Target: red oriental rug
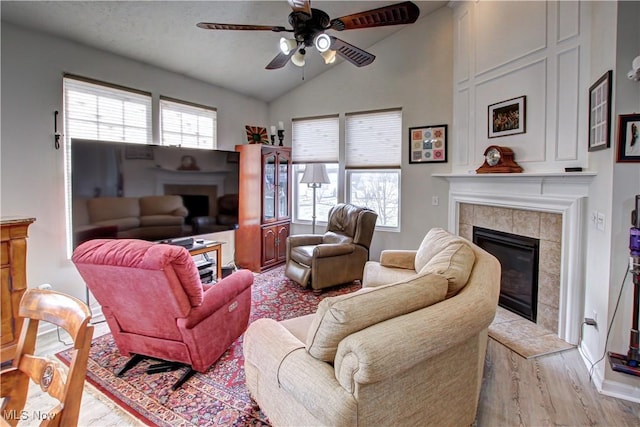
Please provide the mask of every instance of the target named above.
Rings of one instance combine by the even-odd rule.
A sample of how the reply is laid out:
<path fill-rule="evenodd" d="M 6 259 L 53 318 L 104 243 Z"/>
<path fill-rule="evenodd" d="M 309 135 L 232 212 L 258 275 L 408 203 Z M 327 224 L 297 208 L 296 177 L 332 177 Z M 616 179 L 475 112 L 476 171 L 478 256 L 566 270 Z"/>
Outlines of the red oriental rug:
<path fill-rule="evenodd" d="M 197 373 L 179 389 L 172 393 L 171 388 L 184 370 L 157 374 L 145 374 L 148 364 L 145 360 L 119 378 L 114 374 L 129 359 L 118 352 L 110 333 L 93 339 L 88 364 L 87 380 L 117 404 L 145 423 L 156 426 L 200 426 L 204 425 L 245 426 L 268 426 L 269 422 L 264 413 L 253 408 L 246 388 L 241 336 L 205 374 Z M 351 292 L 360 288 L 360 284 L 347 285 L 335 288 L 317 295 L 288 280 L 283 273 L 283 266 L 256 276 L 252 289 L 252 306 L 250 322 L 266 317 L 281 320 L 313 313 L 322 298 Z M 70 361 L 69 349 L 55 355 L 68 366 Z"/>

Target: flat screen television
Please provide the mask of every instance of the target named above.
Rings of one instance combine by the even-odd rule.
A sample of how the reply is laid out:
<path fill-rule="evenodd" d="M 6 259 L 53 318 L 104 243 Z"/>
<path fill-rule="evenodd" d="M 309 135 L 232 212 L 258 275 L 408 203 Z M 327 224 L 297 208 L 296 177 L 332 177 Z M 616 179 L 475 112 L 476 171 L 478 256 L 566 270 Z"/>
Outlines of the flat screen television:
<path fill-rule="evenodd" d="M 237 228 L 237 198 L 239 186 L 239 155 L 233 151 L 196 149 L 82 140 L 74 139 L 71 144 L 71 166 L 72 223 L 74 234 L 74 247 L 83 241 L 101 237 L 141 238 L 147 240 L 163 240 L 176 239 L 198 234 Z M 164 227 L 153 224 L 160 218 L 149 218 L 147 225 L 157 226 L 152 231 L 135 229 L 135 219 L 118 221 L 117 217 L 130 215 L 136 199 L 163 195 L 178 195 L 187 212 L 182 224 Z"/>

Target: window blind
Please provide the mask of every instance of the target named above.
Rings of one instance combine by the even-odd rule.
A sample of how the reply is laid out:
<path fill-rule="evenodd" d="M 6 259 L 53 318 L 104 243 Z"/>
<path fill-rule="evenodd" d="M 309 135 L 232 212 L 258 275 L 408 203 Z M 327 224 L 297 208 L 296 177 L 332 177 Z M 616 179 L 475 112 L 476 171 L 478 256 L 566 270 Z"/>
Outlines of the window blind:
<path fill-rule="evenodd" d="M 399 109 L 389 110 L 360 113 L 347 113 L 345 120 L 345 128 L 346 138 L 345 142 L 346 168 L 396 168 L 401 166 L 402 131 L 401 133 L 402 111 Z"/>
<path fill-rule="evenodd" d="M 68 138 L 74 138 L 132 143 L 148 144 L 152 143 L 151 108 L 151 94 L 107 84 L 69 76 L 65 76 L 63 80 L 65 120 L 65 133 Z"/>
<path fill-rule="evenodd" d="M 160 97 L 160 121 L 161 145 L 172 146 L 178 146 L 190 148 L 213 149 L 217 148 L 217 111 L 215 108 L 200 106 L 166 98 Z"/>
<path fill-rule="evenodd" d="M 295 163 L 337 163 L 339 159 L 339 121 L 338 114 L 334 116 L 329 116 L 299 119 L 293 119 L 292 124 L 292 161 Z"/>

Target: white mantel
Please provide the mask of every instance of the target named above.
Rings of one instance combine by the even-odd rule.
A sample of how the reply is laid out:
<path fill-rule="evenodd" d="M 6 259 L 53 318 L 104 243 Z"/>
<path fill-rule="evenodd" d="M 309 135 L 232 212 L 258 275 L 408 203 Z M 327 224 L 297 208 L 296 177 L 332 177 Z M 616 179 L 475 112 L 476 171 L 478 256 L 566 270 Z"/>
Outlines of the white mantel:
<path fill-rule="evenodd" d="M 450 182 L 449 195 L 448 229 L 458 235 L 460 204 L 465 203 L 562 214 L 562 237 L 558 334 L 563 339 L 576 345 L 578 341 L 583 312 L 584 290 L 584 270 L 583 237 L 586 199 L 591 182 L 596 172 L 578 172 L 574 173 L 531 173 L 497 174 L 435 174 L 431 176 L 445 179 Z"/>
<path fill-rule="evenodd" d="M 217 187 L 219 196 L 224 193 L 224 182 L 228 172 L 226 171 L 190 171 L 169 169 L 158 167 L 153 169 L 155 173 L 156 189 L 156 194 L 164 194 L 164 188 L 165 184 L 176 185 L 190 185 L 213 186 Z"/>

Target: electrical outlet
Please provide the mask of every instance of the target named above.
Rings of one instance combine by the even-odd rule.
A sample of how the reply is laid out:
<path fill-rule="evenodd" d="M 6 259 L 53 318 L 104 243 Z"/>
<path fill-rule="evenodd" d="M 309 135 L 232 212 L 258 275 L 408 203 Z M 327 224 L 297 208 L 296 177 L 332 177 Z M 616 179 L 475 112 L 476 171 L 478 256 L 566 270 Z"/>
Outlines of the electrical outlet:
<path fill-rule="evenodd" d="M 439 197 L 437 196 L 432 196 L 432 205 L 434 206 L 438 206 L 439 204 Z"/>
<path fill-rule="evenodd" d="M 597 214 L 596 227 L 598 230 L 603 231 L 605 230 L 605 214 L 603 213 L 598 212 Z"/>

